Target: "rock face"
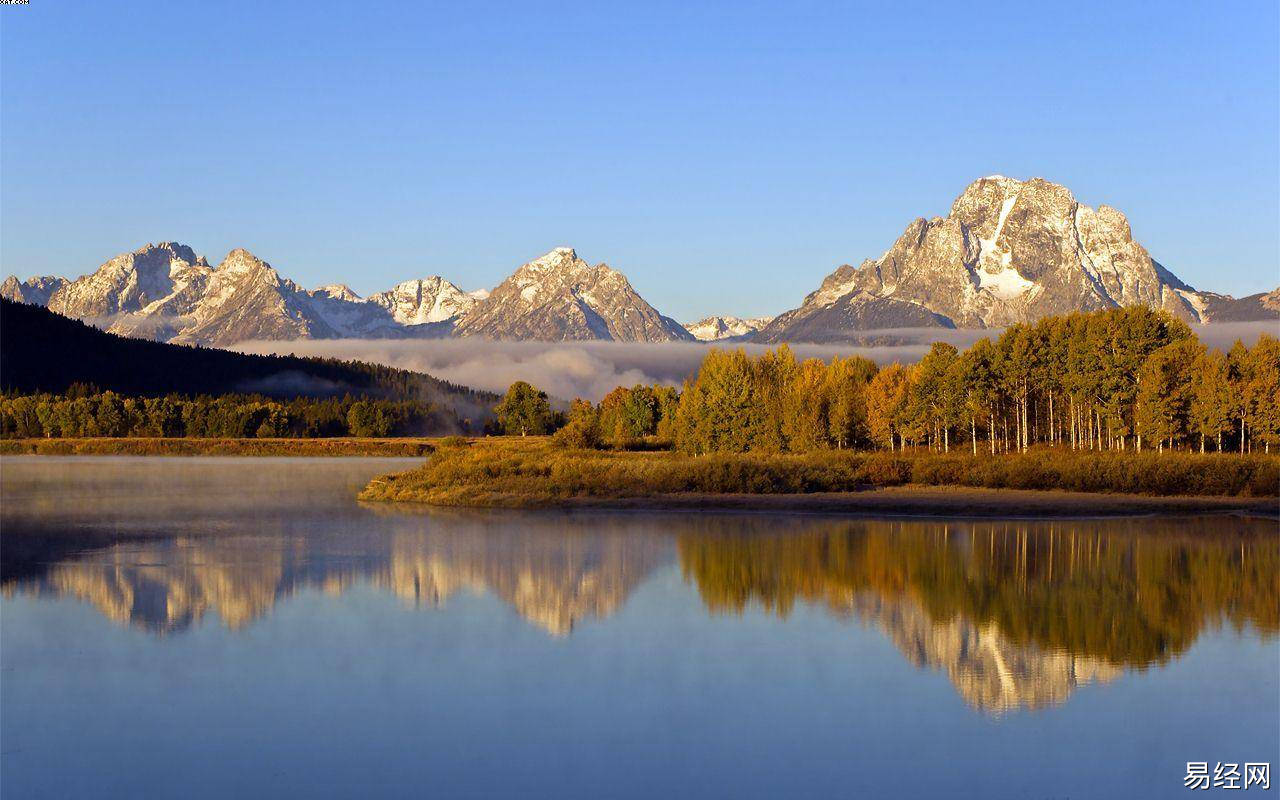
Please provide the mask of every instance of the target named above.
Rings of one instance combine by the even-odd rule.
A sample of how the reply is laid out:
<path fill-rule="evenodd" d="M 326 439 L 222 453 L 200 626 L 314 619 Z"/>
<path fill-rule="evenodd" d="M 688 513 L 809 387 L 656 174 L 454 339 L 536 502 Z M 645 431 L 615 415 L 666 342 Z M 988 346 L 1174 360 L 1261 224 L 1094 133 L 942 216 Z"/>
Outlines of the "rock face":
<path fill-rule="evenodd" d="M 53 293 L 47 303 L 50 309 L 63 315 L 82 319 L 108 320 L 120 314 L 153 314 L 163 308 L 170 314 L 187 314 L 202 294 L 211 276 L 210 267 L 203 257 L 199 257 L 187 246 L 173 242 L 163 242 L 158 244 L 149 244 L 136 251 L 119 255 L 106 262 L 93 273 L 79 278 Z"/>
<path fill-rule="evenodd" d="M 313 303 L 309 294 L 291 281 L 281 278 L 271 266 L 243 249 L 236 249 L 229 254 L 210 276 L 206 293 L 191 311 L 190 322 L 172 340 L 177 343 L 223 346 L 250 339 L 334 338 L 340 335 Z"/>
<path fill-rule="evenodd" d="M 387 309 L 394 321 L 402 325 L 419 325 L 454 320 L 470 312 L 481 301 L 475 295 L 465 293 L 454 284 L 438 276 L 412 280 L 399 284 L 391 290 L 370 296 L 368 301 Z"/>
<path fill-rule="evenodd" d="M 974 182 L 956 200 L 946 218 L 916 219 L 881 258 L 839 267 L 800 306 L 772 319 L 713 316 L 684 327 L 646 303 L 623 274 L 603 263 L 591 266 L 568 247 L 557 248 L 522 266 L 492 291 L 466 292 L 439 276 L 410 280 L 364 299 L 341 283 L 307 291 L 244 249 L 235 249 L 215 268 L 186 245 L 165 241 L 114 257 L 90 274 L 71 281 L 59 277 L 7 278 L 0 287 L 0 297 L 37 304 L 119 334 L 192 344 L 228 346 L 247 339 L 479 337 L 504 340 L 661 342 L 672 341 L 847 342 L 888 343 L 880 332 L 903 328 L 955 327 L 984 328 L 1033 321 L 1047 315 L 1139 304 L 1165 309 L 1190 322 L 1280 321 L 1280 289 L 1239 299 L 1192 289 L 1154 260 L 1132 237 L 1125 215 L 1105 205 L 1095 210 L 1078 203 L 1066 188 L 1041 179 L 1022 181 L 993 175 Z"/>
<path fill-rule="evenodd" d="M 234 250 L 215 268 L 186 245 L 166 241 L 112 258 L 92 273 L 73 281 L 52 277 L 33 278 L 24 282 L 10 276 L 0 288 L 0 294 L 10 299 L 39 304 L 64 315 L 84 320 L 115 333 L 178 343 L 223 346 L 250 339 L 431 337 L 447 334 L 453 320 L 480 301 L 437 276 L 405 283 L 365 300 L 342 283 L 308 290 L 279 275 L 273 267 L 242 248 Z"/>
<path fill-rule="evenodd" d="M 555 341 L 578 340 L 609 340 L 629 342 L 652 342 L 689 340 L 693 338 L 682 326 L 661 314 L 637 294 L 623 274 L 603 264 L 592 266 L 578 257 L 573 248 L 561 247 L 525 264 L 493 290 L 472 312 L 459 320 L 453 332 L 458 335 L 502 339 Z"/>
<path fill-rule="evenodd" d="M 242 248 L 234 250 L 215 268 L 185 245 L 165 241 L 113 258 L 91 273 L 72 282 L 50 276 L 21 281 L 11 276 L 0 288 L 6 298 L 48 306 L 53 311 L 90 322 L 115 333 L 172 342 L 223 347 L 250 339 L 271 340 L 334 338 L 432 338 L 456 334 L 498 339 L 664 341 L 693 339 L 682 326 L 659 313 L 634 291 L 625 276 L 605 265 L 589 266 L 569 248 L 561 248 L 523 266 L 493 291 L 466 292 L 438 275 L 404 282 L 390 290 L 362 298 L 342 283 L 308 290 L 279 275 L 273 267 Z"/>
<path fill-rule="evenodd" d="M 947 217 L 915 220 L 883 256 L 856 267 L 840 266 L 798 308 L 782 314 L 757 334 L 757 341 L 833 341 L 866 329 L 932 326 L 982 328 L 1032 321 L 1048 315 L 1141 304 L 1164 309 L 1189 322 L 1209 322 L 1215 318 L 1215 301 L 1176 278 L 1132 238 L 1128 221 L 1120 211 L 1104 205 L 1094 209 L 1079 203 L 1067 188 L 1038 178 L 1024 181 L 994 175 L 975 181 L 955 200 Z"/>
<path fill-rule="evenodd" d="M 37 305 L 47 305 L 52 294 L 68 284 L 67 279 L 53 276 L 37 276 L 21 282 L 14 276 L 9 276 L 0 286 L 0 297 L 14 301 Z"/>
<path fill-rule="evenodd" d="M 698 341 L 742 341 L 771 322 L 772 317 L 743 318 L 731 316 L 710 316 L 696 322 L 685 325 L 686 330 Z"/>
<path fill-rule="evenodd" d="M 1280 287 L 1267 293 L 1260 293 L 1239 298 L 1207 292 L 1200 292 L 1203 303 L 1202 314 L 1212 322 L 1274 321 L 1280 320 Z"/>

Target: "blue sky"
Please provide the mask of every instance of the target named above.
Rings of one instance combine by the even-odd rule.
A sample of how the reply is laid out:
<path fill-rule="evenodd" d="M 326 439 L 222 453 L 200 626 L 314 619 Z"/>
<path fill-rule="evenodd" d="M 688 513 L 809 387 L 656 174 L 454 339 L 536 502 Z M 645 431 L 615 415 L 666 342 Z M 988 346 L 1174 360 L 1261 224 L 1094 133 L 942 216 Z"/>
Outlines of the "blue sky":
<path fill-rule="evenodd" d="M 621 269 L 652 304 L 682 320 L 710 313 L 766 314 L 794 306 L 836 265 L 880 255 L 914 217 L 943 214 L 967 183 L 981 175 L 1042 176 L 1069 186 L 1084 204 L 1113 204 L 1129 216 L 1136 238 L 1175 273 L 1195 286 L 1242 295 L 1280 285 L 1280 20 L 1274 0 L 1221 4 L 1074 3 L 1034 9 L 1035 4 L 920 4 L 901 11 L 890 3 L 425 3 L 104 3 L 35 1 L 0 11 L 0 272 L 80 275 L 119 252 L 164 239 L 182 240 L 215 261 L 242 245 L 307 286 L 342 280 L 366 294 L 411 277 L 441 274 L 468 289 L 495 284 L 522 262 L 560 244 Z"/>

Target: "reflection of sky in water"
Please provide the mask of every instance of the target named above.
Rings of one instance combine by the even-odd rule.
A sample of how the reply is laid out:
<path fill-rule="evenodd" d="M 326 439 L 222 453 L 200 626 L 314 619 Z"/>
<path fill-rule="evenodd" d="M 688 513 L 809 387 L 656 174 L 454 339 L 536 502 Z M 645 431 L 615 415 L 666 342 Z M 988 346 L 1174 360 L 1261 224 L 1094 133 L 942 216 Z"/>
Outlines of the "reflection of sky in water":
<path fill-rule="evenodd" d="M 2 463 L 5 589 L 1 619 L 5 793 L 40 786 L 50 794 L 225 794 L 243 788 L 336 796 L 462 790 L 484 793 L 514 786 L 534 795 L 881 793 L 1040 796 L 1074 785 L 1076 796 L 1165 796 L 1180 787 L 1182 760 L 1263 760 L 1280 745 L 1275 637 L 1278 569 L 1275 523 L 1234 519 L 959 523 L 710 515 L 411 512 L 350 502 L 348 491 L 388 463 L 167 460 L 6 460 Z M 21 535 L 48 547 L 13 547 Z"/>

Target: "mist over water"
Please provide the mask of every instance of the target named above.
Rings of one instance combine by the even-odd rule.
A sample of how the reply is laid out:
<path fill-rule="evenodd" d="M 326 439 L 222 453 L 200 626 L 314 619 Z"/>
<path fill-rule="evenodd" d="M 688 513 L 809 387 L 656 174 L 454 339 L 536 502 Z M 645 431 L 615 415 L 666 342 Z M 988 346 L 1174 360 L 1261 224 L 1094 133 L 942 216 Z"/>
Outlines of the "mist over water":
<path fill-rule="evenodd" d="M 332 339 L 328 340 L 254 341 L 241 342 L 231 348 L 246 353 L 330 357 L 359 360 L 428 373 L 442 379 L 478 389 L 503 392 L 516 380 L 527 380 L 557 398 L 568 400 L 579 396 L 596 402 L 615 387 L 654 383 L 677 386 L 694 372 L 710 348 L 741 349 L 754 355 L 774 348 L 778 345 L 737 343 L 518 342 L 475 339 L 403 340 Z M 790 344 L 798 359 L 859 355 L 881 364 L 916 362 L 934 341 L 945 341 L 963 350 L 979 339 L 998 337 L 1003 329 L 899 328 L 859 332 L 861 344 Z M 1207 346 L 1227 350 L 1238 338 L 1251 345 L 1262 333 L 1280 334 L 1280 325 L 1269 321 L 1193 326 Z"/>

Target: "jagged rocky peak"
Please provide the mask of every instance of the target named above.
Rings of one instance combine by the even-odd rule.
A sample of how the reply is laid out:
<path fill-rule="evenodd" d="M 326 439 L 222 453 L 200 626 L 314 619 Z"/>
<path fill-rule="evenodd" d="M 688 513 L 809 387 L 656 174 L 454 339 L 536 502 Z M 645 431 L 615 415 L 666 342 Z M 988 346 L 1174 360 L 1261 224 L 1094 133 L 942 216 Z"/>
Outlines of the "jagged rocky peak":
<path fill-rule="evenodd" d="M 547 270 L 559 270 L 576 267 L 584 267 L 589 266 L 578 257 L 575 248 L 562 246 L 554 248 L 547 253 L 523 265 L 520 270 L 530 272 L 539 272 Z"/>
<path fill-rule="evenodd" d="M 173 241 L 147 245 L 135 251 L 119 255 L 102 264 L 95 272 L 77 279 L 53 292 L 48 300 L 49 308 L 65 315 L 80 318 L 108 318 L 115 315 L 143 312 L 147 307 L 180 293 L 200 290 L 210 271 L 208 263 L 188 246 Z"/>
<path fill-rule="evenodd" d="M 386 309 L 397 323 L 405 325 L 418 325 L 453 320 L 471 311 L 481 300 L 472 293 L 466 293 L 454 284 L 439 276 L 431 276 L 426 278 L 404 281 L 388 291 L 372 295 L 368 300 Z"/>
<path fill-rule="evenodd" d="M 281 278 L 271 265 L 241 247 L 232 250 L 212 272 L 205 292 L 192 307 L 181 327 L 172 338 L 174 342 L 226 346 L 247 340 L 283 340 L 303 338 L 333 338 L 341 335 L 316 305 L 313 297 L 292 281 Z"/>
<path fill-rule="evenodd" d="M 603 263 L 591 266 L 570 247 L 558 247 L 520 267 L 456 324 L 454 333 L 497 339 L 652 341 L 691 340 L 691 335 L 675 321 L 662 315 L 637 293 L 623 274 Z"/>
<path fill-rule="evenodd" d="M 685 327 L 694 338 L 700 341 L 730 341 L 744 339 L 762 328 L 771 321 L 772 317 L 740 318 L 742 317 L 716 315 L 704 318 L 696 322 L 686 324 Z"/>
<path fill-rule="evenodd" d="M 870 327 L 911 327 L 933 325 L 979 328 L 1029 322 L 1048 315 L 1140 304 L 1164 309 L 1190 322 L 1209 321 L 1204 295 L 1175 277 L 1134 240 L 1130 223 L 1122 212 L 1104 204 L 1095 209 L 1079 203 L 1067 187 L 1039 178 L 1022 181 L 995 174 L 972 182 L 954 201 L 947 217 L 917 218 L 879 259 L 865 261 L 857 269 L 842 265 L 798 308 L 781 315 L 758 336 L 764 341 L 830 341 Z"/>
<path fill-rule="evenodd" d="M 215 271 L 231 274 L 238 274 L 259 271 L 263 269 L 271 269 L 269 264 L 256 256 L 245 248 L 233 248 L 217 267 Z"/>
<path fill-rule="evenodd" d="M 20 281 L 15 275 L 9 275 L 0 286 L 0 297 L 18 302 L 39 305 L 47 305 L 50 298 L 55 292 L 68 284 L 67 279 L 54 276 L 34 276 L 24 281 Z"/>

